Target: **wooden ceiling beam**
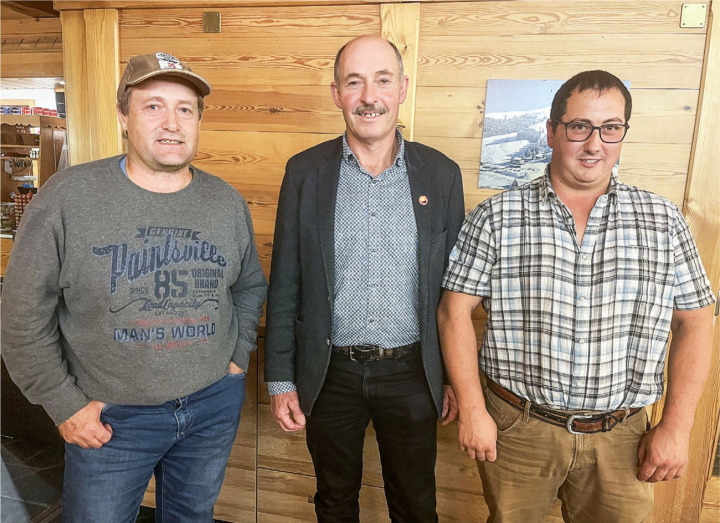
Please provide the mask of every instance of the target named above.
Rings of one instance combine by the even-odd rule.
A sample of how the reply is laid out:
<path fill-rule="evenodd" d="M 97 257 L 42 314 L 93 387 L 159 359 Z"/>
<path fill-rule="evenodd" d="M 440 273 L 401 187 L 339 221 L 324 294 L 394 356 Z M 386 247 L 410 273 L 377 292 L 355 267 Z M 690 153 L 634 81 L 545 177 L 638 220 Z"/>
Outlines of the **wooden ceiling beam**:
<path fill-rule="evenodd" d="M 59 12 L 54 9 L 52 1 L 3 1 L 3 6 L 11 10 L 29 17 L 38 18 L 59 17 Z"/>

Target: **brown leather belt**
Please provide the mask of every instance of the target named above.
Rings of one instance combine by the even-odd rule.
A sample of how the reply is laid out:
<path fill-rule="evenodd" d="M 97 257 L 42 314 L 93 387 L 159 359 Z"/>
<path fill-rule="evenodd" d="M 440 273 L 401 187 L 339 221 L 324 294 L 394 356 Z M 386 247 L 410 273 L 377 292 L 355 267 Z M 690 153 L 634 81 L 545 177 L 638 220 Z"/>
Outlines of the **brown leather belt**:
<path fill-rule="evenodd" d="M 642 407 L 631 408 L 602 413 L 577 413 L 569 414 L 565 411 L 551 409 L 531 403 L 491 380 L 487 379 L 488 388 L 496 395 L 509 404 L 521 410 L 525 410 L 526 404 L 530 403 L 529 410 L 530 416 L 563 428 L 573 434 L 608 432 L 625 418 L 629 418 L 642 410 Z"/>
<path fill-rule="evenodd" d="M 366 361 L 375 361 L 387 359 L 398 359 L 407 355 L 420 349 L 420 342 L 416 342 L 411 344 L 392 348 L 384 348 L 374 345 L 332 346 L 332 351 L 338 353 L 348 356 L 353 361 L 363 362 Z"/>

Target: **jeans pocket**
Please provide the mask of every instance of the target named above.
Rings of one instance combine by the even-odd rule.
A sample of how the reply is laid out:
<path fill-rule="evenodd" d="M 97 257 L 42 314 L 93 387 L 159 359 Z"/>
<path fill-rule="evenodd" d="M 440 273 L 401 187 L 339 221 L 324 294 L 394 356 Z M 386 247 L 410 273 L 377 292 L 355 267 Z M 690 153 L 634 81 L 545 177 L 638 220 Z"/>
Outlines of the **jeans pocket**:
<path fill-rule="evenodd" d="M 105 403 L 101 409 L 101 414 L 104 414 L 109 408 L 113 406 L 113 404 L 107 403 Z"/>
<path fill-rule="evenodd" d="M 649 425 L 647 413 L 647 409 L 643 409 L 645 412 L 639 412 L 629 418 L 625 418 L 623 421 L 623 424 L 627 425 L 631 432 L 637 436 L 643 436 L 649 429 Z"/>
<path fill-rule="evenodd" d="M 523 416 L 523 412 L 508 404 L 496 396 L 486 387 L 484 387 L 484 396 L 487 411 L 496 423 L 499 434 L 507 433 L 516 427 L 521 421 Z"/>
<path fill-rule="evenodd" d="M 228 372 L 225 377 L 228 377 L 232 379 L 245 379 L 247 372 L 245 371 L 246 372 L 238 373 L 230 373 Z"/>

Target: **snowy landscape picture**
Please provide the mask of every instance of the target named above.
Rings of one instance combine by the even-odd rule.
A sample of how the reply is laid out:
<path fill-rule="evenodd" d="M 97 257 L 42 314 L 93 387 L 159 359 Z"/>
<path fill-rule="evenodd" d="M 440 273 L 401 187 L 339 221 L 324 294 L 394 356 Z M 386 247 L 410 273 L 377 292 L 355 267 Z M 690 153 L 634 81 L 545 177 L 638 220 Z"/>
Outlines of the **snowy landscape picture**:
<path fill-rule="evenodd" d="M 552 151 L 547 144 L 546 122 L 549 117 L 551 104 L 555 93 L 564 82 L 552 80 L 492 80 L 488 80 L 478 188 L 508 189 L 525 183 L 543 174 L 546 165 L 550 160 Z"/>

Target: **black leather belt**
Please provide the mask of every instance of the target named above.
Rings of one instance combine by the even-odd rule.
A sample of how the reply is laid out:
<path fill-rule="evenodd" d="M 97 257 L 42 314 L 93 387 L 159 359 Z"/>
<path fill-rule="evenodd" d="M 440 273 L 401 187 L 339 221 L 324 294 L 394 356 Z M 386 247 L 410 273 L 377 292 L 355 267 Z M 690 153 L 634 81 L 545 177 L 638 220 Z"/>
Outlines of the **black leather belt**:
<path fill-rule="evenodd" d="M 641 411 L 643 407 L 624 409 L 602 413 L 577 413 L 569 414 L 563 411 L 547 408 L 531 403 L 529 409 L 530 415 L 537 419 L 565 428 L 569 432 L 573 434 L 608 432 L 625 418 L 628 418 Z M 489 389 L 503 400 L 523 411 L 528 401 L 522 398 L 488 378 L 487 383 Z"/>
<path fill-rule="evenodd" d="M 363 362 L 366 361 L 373 361 L 389 359 L 398 359 L 406 356 L 419 350 L 421 346 L 420 342 L 416 342 L 411 344 L 392 348 L 385 348 L 375 345 L 332 346 L 332 351 L 338 353 L 346 355 L 353 361 Z"/>

